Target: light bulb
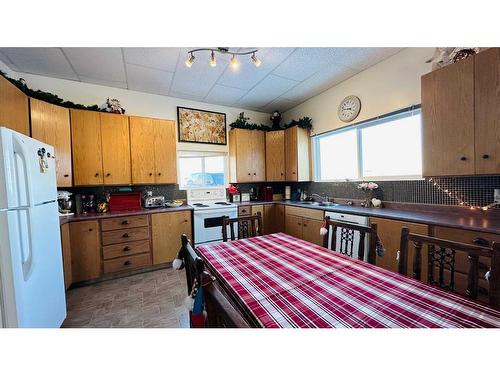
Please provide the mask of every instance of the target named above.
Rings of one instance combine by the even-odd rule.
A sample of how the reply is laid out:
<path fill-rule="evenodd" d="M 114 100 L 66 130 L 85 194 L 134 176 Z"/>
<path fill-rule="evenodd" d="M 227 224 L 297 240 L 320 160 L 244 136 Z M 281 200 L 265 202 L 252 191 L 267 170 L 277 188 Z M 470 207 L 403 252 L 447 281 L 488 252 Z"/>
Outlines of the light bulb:
<path fill-rule="evenodd" d="M 185 61 L 185 65 L 190 68 L 193 64 L 195 59 L 194 55 L 191 53 L 188 59 Z"/>
<path fill-rule="evenodd" d="M 234 54 L 230 60 L 230 64 L 232 68 L 236 70 L 237 69 L 239 68 L 239 61 L 237 60 L 235 55 Z"/>
<path fill-rule="evenodd" d="M 211 53 L 210 62 L 210 66 L 212 67 L 216 67 L 216 60 L 215 55 L 213 50 Z"/>
<path fill-rule="evenodd" d="M 252 60 L 256 67 L 259 67 L 261 65 L 261 61 L 255 54 L 254 52 L 251 57 Z"/>

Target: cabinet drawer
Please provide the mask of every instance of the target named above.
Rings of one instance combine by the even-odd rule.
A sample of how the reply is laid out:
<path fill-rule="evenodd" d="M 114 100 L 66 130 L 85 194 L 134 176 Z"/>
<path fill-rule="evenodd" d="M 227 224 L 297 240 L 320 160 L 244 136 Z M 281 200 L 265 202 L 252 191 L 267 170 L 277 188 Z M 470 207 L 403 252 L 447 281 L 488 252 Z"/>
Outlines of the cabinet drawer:
<path fill-rule="evenodd" d="M 110 273 L 128 270 L 146 266 L 151 265 L 151 257 L 149 253 L 145 254 L 135 255 L 113 259 L 104 261 L 104 273 Z"/>
<path fill-rule="evenodd" d="M 103 232 L 102 233 L 102 243 L 104 246 L 114 244 L 123 243 L 140 240 L 144 240 L 149 239 L 150 235 L 150 231 L 149 227 L 142 227 L 138 228 L 134 228 Z"/>
<path fill-rule="evenodd" d="M 137 241 L 120 244 L 109 245 L 103 247 L 103 258 L 104 260 L 120 257 L 133 255 L 142 253 L 146 253 L 150 251 L 150 243 L 148 239 L 143 241 Z"/>
<path fill-rule="evenodd" d="M 251 205 L 246 205 L 248 206 L 242 206 L 238 207 L 238 216 L 244 216 L 251 215 L 252 207 Z"/>
<path fill-rule="evenodd" d="M 293 215 L 318 220 L 323 220 L 324 218 L 324 210 L 310 209 L 292 206 L 285 206 L 285 211 L 287 215 Z"/>
<path fill-rule="evenodd" d="M 139 227 L 148 226 L 149 222 L 148 215 L 142 215 L 138 216 L 132 216 L 103 219 L 101 221 L 101 225 L 102 231 L 106 231 L 119 229 Z"/>

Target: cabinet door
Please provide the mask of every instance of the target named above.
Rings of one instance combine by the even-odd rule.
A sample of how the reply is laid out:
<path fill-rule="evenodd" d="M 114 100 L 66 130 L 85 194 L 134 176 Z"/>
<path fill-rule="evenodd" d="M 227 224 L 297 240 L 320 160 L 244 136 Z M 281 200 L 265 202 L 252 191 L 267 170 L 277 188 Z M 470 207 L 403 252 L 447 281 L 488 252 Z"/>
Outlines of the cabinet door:
<path fill-rule="evenodd" d="M 73 282 L 76 282 L 95 279 L 101 276 L 101 256 L 99 234 L 99 226 L 97 220 L 90 220 L 70 223 L 70 232 L 71 254 L 72 272 Z"/>
<path fill-rule="evenodd" d="M 286 170 L 286 181 L 298 181 L 297 167 L 298 163 L 297 144 L 297 127 L 292 127 L 285 130 L 285 154 L 286 164 L 285 162 Z"/>
<path fill-rule="evenodd" d="M 474 58 L 468 58 L 422 76 L 421 81 L 423 152 L 423 176 L 468 175 L 474 175 Z"/>
<path fill-rule="evenodd" d="M 132 170 L 132 184 L 149 184 L 155 182 L 155 164 L 154 141 L 154 133 L 155 135 L 153 120 L 149 118 L 131 116 L 129 119 L 130 123 L 131 160 Z"/>
<path fill-rule="evenodd" d="M 72 175 L 71 130 L 69 109 L 34 99 L 30 99 L 31 125 L 31 133 L 32 137 L 50 145 L 54 146 L 55 151 L 57 183 L 57 187 L 68 187 L 72 186 Z"/>
<path fill-rule="evenodd" d="M 102 159 L 101 137 L 100 112 L 70 109 L 71 119 L 72 151 L 73 165 L 74 185 L 94 185 L 103 184 Z"/>
<path fill-rule="evenodd" d="M 152 214 L 152 228 L 153 260 L 153 264 L 158 264 L 172 262 L 175 258 L 181 246 L 181 235 L 185 233 L 192 242 L 192 238 L 191 211 L 179 211 L 177 212 L 172 212 Z"/>
<path fill-rule="evenodd" d="M 4 77 L 0 75 L 0 124 L 6 127 L 29 136 L 30 135 L 29 118 L 29 111 L 28 98 L 24 93 L 11 83 Z"/>
<path fill-rule="evenodd" d="M 428 235 L 428 225 L 411 223 L 401 221 L 377 218 L 370 218 L 370 223 L 374 223 L 377 224 L 377 232 L 385 250 L 383 257 L 376 257 L 376 265 L 391 271 L 396 272 L 398 271 L 398 266 L 397 253 L 400 247 L 401 229 L 404 227 L 408 227 L 411 233 L 426 235 Z M 408 268 L 408 272 L 410 276 L 413 268 L 414 247 L 412 242 L 409 243 Z M 427 280 L 427 251 L 422 250 L 422 280 Z"/>
<path fill-rule="evenodd" d="M 160 120 L 156 119 L 152 121 L 155 128 L 154 148 L 155 160 L 155 183 L 177 183 L 177 168 L 176 145 L 176 139 L 175 122 L 168 120 Z"/>
<path fill-rule="evenodd" d="M 253 152 L 252 163 L 252 181 L 258 182 L 265 181 L 266 177 L 265 152 L 265 132 L 256 130 L 251 132 L 252 148 Z"/>
<path fill-rule="evenodd" d="M 302 217 L 297 216 L 293 215 L 285 214 L 285 233 L 286 233 L 297 238 L 302 238 L 303 234 L 302 221 Z"/>
<path fill-rule="evenodd" d="M 65 289 L 67 290 L 72 283 L 72 265 L 70 235 L 70 231 L 69 224 L 63 224 L 61 227 L 61 242 L 62 246 L 63 266 L 64 273 Z"/>
<path fill-rule="evenodd" d="M 475 56 L 475 130 L 476 174 L 496 174 L 500 173 L 500 48 L 491 48 Z"/>
<path fill-rule="evenodd" d="M 253 215 L 257 215 L 255 214 L 260 213 L 262 220 L 262 226 L 261 230 L 262 234 L 265 234 L 266 220 L 267 222 L 265 215 L 264 205 L 255 205 L 251 206 L 251 214 Z"/>
<path fill-rule="evenodd" d="M 103 162 L 104 184 L 108 185 L 131 184 L 130 140 L 128 116 L 113 114 L 101 113 L 102 156 Z"/>
<path fill-rule="evenodd" d="M 266 181 L 285 181 L 285 146 L 284 131 L 270 131 L 265 133 L 265 137 L 266 145 L 265 149 L 266 159 L 265 165 L 266 169 Z"/>
<path fill-rule="evenodd" d="M 236 172 L 237 182 L 249 182 L 253 181 L 253 152 L 252 148 L 253 144 L 251 137 L 251 132 L 253 131 L 242 129 L 235 129 L 236 151 Z"/>
<path fill-rule="evenodd" d="M 320 229 L 323 225 L 323 221 L 314 219 L 307 218 L 303 218 L 302 223 L 303 231 L 302 238 L 307 241 L 321 246 L 323 245 L 323 238 L 320 234 Z"/>

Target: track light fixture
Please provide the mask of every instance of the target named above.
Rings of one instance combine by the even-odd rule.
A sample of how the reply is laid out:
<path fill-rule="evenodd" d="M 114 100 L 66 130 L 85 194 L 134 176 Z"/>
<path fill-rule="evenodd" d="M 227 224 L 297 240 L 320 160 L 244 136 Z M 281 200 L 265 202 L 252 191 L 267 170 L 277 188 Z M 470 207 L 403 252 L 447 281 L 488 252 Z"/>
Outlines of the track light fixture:
<path fill-rule="evenodd" d="M 231 54 L 230 64 L 232 68 L 236 70 L 239 66 L 239 62 L 235 56 L 251 55 L 251 59 L 256 67 L 260 66 L 262 62 L 256 55 L 259 50 L 253 50 L 244 52 L 232 51 L 225 47 L 218 47 L 216 48 L 205 48 L 195 49 L 188 52 L 189 56 L 185 63 L 187 67 L 191 67 L 193 65 L 195 58 L 194 53 L 204 51 L 210 51 L 210 56 L 209 63 L 211 67 L 216 67 L 216 57 L 215 52 L 222 54 Z"/>

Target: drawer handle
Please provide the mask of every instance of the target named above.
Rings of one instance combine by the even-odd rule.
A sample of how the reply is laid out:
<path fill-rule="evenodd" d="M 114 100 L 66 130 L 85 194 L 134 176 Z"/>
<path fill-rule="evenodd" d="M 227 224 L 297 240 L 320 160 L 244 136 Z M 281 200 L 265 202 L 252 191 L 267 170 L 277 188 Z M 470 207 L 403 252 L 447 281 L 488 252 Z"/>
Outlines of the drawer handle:
<path fill-rule="evenodd" d="M 184 223 L 188 223 L 188 220 L 186 219 L 185 218 Z"/>
<path fill-rule="evenodd" d="M 462 161 L 466 161 L 467 159 L 467 157 L 463 156 L 459 159 Z"/>
<path fill-rule="evenodd" d="M 106 176 L 107 177 L 111 176 L 111 174 L 109 173 L 107 173 Z"/>
<path fill-rule="evenodd" d="M 483 154 L 482 157 L 484 159 L 488 159 L 490 156 L 487 154 Z"/>
<path fill-rule="evenodd" d="M 65 178 L 69 177 L 69 174 L 65 174 L 63 175 Z"/>
<path fill-rule="evenodd" d="M 91 228 L 89 228 L 88 231 L 90 232 L 94 229 Z"/>
<path fill-rule="evenodd" d="M 249 177 L 251 174 L 252 173 L 248 173 Z"/>
<path fill-rule="evenodd" d="M 123 220 L 121 224 L 123 225 L 127 225 L 130 223 L 126 220 Z"/>
<path fill-rule="evenodd" d="M 130 251 L 132 249 L 128 246 L 127 246 L 123 248 L 123 251 L 126 252 Z"/>
<path fill-rule="evenodd" d="M 158 176 L 161 176 L 161 173 L 158 173 Z"/>
<path fill-rule="evenodd" d="M 149 176 L 152 176 L 153 174 L 154 173 L 149 173 Z"/>
<path fill-rule="evenodd" d="M 99 173 L 95 173 L 95 177 L 98 177 L 99 175 Z"/>
<path fill-rule="evenodd" d="M 127 233 L 125 233 L 121 236 L 124 238 L 128 238 L 129 236 L 129 234 Z"/>
<path fill-rule="evenodd" d="M 472 243 L 479 246 L 489 246 L 489 241 L 483 238 L 479 237 L 473 239 Z"/>
<path fill-rule="evenodd" d="M 129 260 L 125 261 L 124 264 L 123 262 L 124 266 L 128 266 L 131 265 L 131 261 L 127 261 Z"/>

